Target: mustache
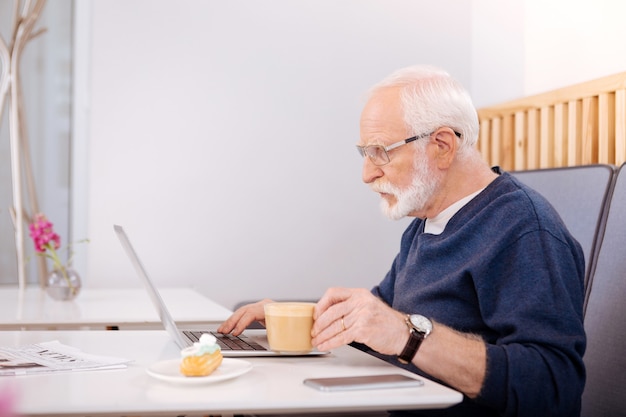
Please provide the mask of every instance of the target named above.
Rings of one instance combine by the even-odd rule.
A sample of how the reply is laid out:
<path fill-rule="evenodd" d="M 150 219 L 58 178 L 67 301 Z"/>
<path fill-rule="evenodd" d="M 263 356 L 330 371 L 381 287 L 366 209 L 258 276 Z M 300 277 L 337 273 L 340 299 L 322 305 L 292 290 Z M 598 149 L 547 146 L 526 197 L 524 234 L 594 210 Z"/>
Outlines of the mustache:
<path fill-rule="evenodd" d="M 378 193 L 394 194 L 394 195 L 398 193 L 398 188 L 387 182 L 376 182 L 369 185 L 370 189 L 375 192 Z"/>

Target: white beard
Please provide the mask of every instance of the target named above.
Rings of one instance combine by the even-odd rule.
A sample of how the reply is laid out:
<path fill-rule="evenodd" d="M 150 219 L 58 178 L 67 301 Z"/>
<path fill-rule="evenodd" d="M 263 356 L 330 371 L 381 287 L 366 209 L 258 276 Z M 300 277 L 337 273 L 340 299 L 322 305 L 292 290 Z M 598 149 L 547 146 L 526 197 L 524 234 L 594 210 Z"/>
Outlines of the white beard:
<path fill-rule="evenodd" d="M 411 185 L 404 189 L 402 189 L 388 182 L 371 184 L 371 189 L 376 192 L 390 194 L 394 196 L 396 201 L 392 206 L 386 198 L 381 199 L 380 207 L 383 213 L 392 220 L 398 220 L 409 215 L 411 212 L 423 210 L 427 203 L 433 195 L 441 180 L 429 169 L 426 154 L 421 154 L 423 155 L 416 159 L 413 165 L 414 176 Z"/>

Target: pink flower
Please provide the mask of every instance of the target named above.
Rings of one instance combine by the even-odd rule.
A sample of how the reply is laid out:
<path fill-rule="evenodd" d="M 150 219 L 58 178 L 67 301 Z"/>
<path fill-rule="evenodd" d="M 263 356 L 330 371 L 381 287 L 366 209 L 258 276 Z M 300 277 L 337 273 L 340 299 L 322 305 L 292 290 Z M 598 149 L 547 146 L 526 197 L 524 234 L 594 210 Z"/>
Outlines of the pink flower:
<path fill-rule="evenodd" d="M 76 292 L 79 291 L 72 283 L 68 274 L 68 268 L 71 264 L 72 254 L 69 249 L 71 245 L 66 248 L 69 258 L 67 261 L 68 267 L 64 265 L 57 251 L 61 245 L 61 240 L 59 235 L 54 232 L 52 223 L 43 214 L 39 213 L 34 216 L 34 221 L 29 225 L 30 235 L 33 240 L 34 246 L 37 254 L 51 260 L 53 264 L 53 269 L 60 272 L 65 279 L 69 288 Z M 83 242 L 89 242 L 86 238 Z"/>
<path fill-rule="evenodd" d="M 52 223 L 42 214 L 37 214 L 35 217 L 35 221 L 29 225 L 30 235 L 33 240 L 35 246 L 35 250 L 40 253 L 45 253 L 47 249 L 53 251 L 60 248 L 60 236 L 54 232 Z"/>
<path fill-rule="evenodd" d="M 30 235 L 33 240 L 36 252 L 41 256 L 48 258 L 52 261 L 54 269 L 60 271 L 68 283 L 69 287 L 73 289 L 73 286 L 70 281 L 66 268 L 63 264 L 57 252 L 60 247 L 60 236 L 54 232 L 52 223 L 42 214 L 40 213 L 35 215 L 34 220 L 29 226 Z"/>

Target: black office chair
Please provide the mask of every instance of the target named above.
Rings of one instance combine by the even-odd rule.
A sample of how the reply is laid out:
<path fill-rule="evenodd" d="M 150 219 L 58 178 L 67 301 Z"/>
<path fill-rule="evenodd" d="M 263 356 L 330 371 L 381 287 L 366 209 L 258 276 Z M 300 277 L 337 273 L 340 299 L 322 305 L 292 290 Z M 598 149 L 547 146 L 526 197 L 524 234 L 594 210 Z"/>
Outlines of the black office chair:
<path fill-rule="evenodd" d="M 610 203 L 602 238 L 594 270 L 592 270 L 587 291 L 584 322 L 588 340 L 587 349 L 584 359 L 587 369 L 587 381 L 582 400 L 582 417 L 605 417 L 626 416 L 626 326 L 624 322 L 626 315 L 626 163 L 619 168 Z M 582 210 L 581 215 L 587 215 Z"/>
<path fill-rule="evenodd" d="M 578 240 L 584 252 L 586 265 L 585 285 L 587 285 L 590 274 L 595 265 L 597 254 L 597 248 L 595 243 L 597 239 L 596 230 L 600 230 L 606 216 L 607 199 L 612 188 L 616 167 L 612 165 L 602 164 L 521 171 L 510 172 L 515 177 L 541 194 L 550 202 L 557 211 L 574 237 Z"/>

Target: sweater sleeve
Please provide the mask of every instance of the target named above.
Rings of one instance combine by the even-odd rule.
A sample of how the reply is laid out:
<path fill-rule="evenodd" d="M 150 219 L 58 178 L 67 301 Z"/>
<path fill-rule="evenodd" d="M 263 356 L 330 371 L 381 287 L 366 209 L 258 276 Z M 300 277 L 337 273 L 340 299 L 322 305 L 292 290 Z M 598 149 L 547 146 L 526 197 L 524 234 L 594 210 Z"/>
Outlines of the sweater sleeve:
<path fill-rule="evenodd" d="M 478 402 L 497 409 L 504 415 L 527 416 L 562 416 L 577 415 L 580 411 L 580 400 L 584 386 L 585 374 L 582 358 L 585 348 L 585 340 L 582 316 L 583 290 L 580 278 L 583 266 L 572 254 L 571 246 L 546 230 L 537 230 L 521 236 L 518 241 L 502 249 L 498 256 L 488 259 L 481 274 L 489 280 L 476 279 L 476 288 L 483 318 L 493 334 L 487 336 L 487 372 Z"/>

